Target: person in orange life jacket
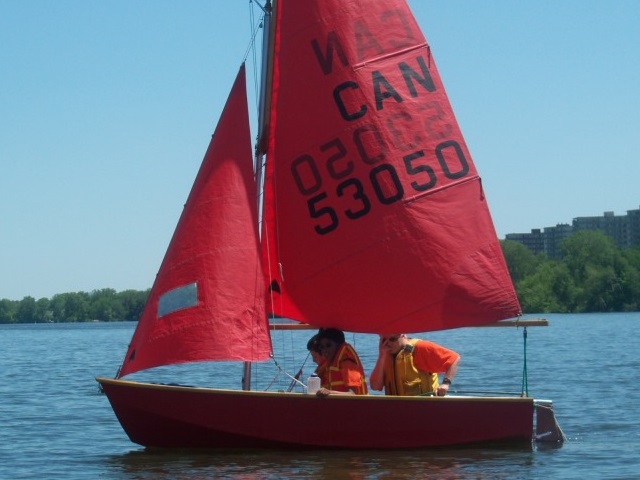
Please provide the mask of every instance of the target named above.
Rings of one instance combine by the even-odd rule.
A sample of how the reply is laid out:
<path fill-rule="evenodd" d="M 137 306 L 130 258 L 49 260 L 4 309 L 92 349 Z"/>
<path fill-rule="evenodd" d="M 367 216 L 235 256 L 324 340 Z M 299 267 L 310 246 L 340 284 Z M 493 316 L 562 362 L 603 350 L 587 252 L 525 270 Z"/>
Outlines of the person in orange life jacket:
<path fill-rule="evenodd" d="M 322 379 L 323 372 L 326 368 L 326 361 L 320 352 L 320 347 L 318 338 L 318 334 L 316 334 L 308 341 L 307 346 L 308 351 L 309 351 L 313 361 L 317 366 L 314 372 Z"/>
<path fill-rule="evenodd" d="M 402 333 L 393 335 L 381 335 L 379 343 L 379 356 L 370 377 L 371 389 L 380 390 L 384 387 L 386 395 L 398 395 L 405 396 L 425 394 L 430 393 L 439 396 L 445 396 L 457 371 L 460 357 L 458 353 L 432 342 L 416 339 L 411 339 Z M 438 383 L 438 373 L 444 373 L 442 384 Z"/>
<path fill-rule="evenodd" d="M 368 393 L 364 371 L 360 359 L 352 346 L 345 342 L 344 333 L 338 329 L 330 328 L 321 328 L 317 338 L 320 351 L 325 361 L 325 368 L 320 376 L 321 380 L 321 387 L 315 395 L 325 397 L 329 395 L 363 395 Z"/>

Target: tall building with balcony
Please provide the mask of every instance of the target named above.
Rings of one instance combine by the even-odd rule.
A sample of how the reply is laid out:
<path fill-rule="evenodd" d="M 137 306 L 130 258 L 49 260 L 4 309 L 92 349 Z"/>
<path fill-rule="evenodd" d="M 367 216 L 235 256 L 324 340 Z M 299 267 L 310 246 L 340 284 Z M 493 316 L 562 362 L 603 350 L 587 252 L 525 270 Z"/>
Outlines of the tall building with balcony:
<path fill-rule="evenodd" d="M 548 258 L 553 259 L 559 259 L 562 257 L 561 246 L 562 241 L 574 233 L 574 230 L 572 226 L 568 224 L 558 224 L 554 227 L 548 227 L 544 228 L 544 251 Z"/>
<path fill-rule="evenodd" d="M 532 229 L 530 233 L 516 233 L 506 234 L 505 238 L 508 240 L 512 240 L 522 244 L 534 253 L 537 254 L 544 252 L 544 237 L 542 231 L 539 229 Z"/>

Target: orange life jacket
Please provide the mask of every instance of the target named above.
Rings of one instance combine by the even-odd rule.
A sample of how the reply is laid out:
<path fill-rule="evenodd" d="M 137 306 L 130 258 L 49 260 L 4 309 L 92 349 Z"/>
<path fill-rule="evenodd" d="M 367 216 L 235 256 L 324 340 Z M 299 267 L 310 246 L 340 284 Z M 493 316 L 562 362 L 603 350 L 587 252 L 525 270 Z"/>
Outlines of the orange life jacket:
<path fill-rule="evenodd" d="M 361 384 L 355 388 L 356 395 L 363 395 L 368 393 L 365 375 L 362 365 L 357 354 L 351 345 L 345 342 L 339 348 L 334 357 L 333 361 L 328 365 L 323 363 L 324 368 L 320 375 L 321 377 L 321 386 L 330 390 L 347 392 L 351 389 L 345 383 L 340 366 L 343 361 L 352 361 L 357 367 L 361 375 Z"/>
<path fill-rule="evenodd" d="M 407 345 L 393 358 L 388 359 L 383 366 L 383 371 L 385 387 L 385 394 L 389 395 L 410 396 L 423 394 L 437 391 L 439 384 L 437 373 L 422 372 L 415 367 L 413 360 L 413 351 L 419 339 L 409 339 Z"/>

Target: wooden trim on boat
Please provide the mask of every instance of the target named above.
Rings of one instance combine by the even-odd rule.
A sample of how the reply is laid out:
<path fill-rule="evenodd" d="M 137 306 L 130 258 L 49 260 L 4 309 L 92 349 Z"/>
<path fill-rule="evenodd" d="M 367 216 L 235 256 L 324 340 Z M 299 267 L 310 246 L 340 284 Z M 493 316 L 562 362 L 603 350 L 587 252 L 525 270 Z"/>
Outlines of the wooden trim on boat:
<path fill-rule="evenodd" d="M 301 323 L 270 323 L 269 326 L 270 330 L 305 330 L 318 329 L 318 327 L 309 324 Z"/>
<path fill-rule="evenodd" d="M 524 327 L 545 326 L 549 325 L 548 319 L 534 319 L 526 320 L 522 319 L 520 320 L 507 320 L 474 326 L 470 328 L 483 327 Z M 270 330 L 311 330 L 316 329 L 319 327 L 303 323 L 270 323 L 269 326 Z"/>
<path fill-rule="evenodd" d="M 479 325 L 476 327 L 519 327 L 542 326 L 548 326 L 549 324 L 548 319 L 531 319 L 529 320 L 508 320 Z"/>

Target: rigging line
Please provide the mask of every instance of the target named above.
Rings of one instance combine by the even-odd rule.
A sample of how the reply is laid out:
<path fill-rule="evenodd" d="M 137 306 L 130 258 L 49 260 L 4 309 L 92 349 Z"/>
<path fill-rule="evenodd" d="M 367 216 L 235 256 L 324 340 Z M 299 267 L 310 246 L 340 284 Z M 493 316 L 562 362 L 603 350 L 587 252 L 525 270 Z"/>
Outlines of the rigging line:
<path fill-rule="evenodd" d="M 310 355 L 310 351 L 309 351 L 303 363 L 298 371 L 294 377 L 295 379 L 299 380 L 303 373 L 303 369 L 305 366 Z M 295 381 L 292 381 L 289 386 L 287 390 L 290 393 L 295 385 Z"/>
<path fill-rule="evenodd" d="M 528 389 L 527 366 L 527 329 L 526 325 L 523 329 L 524 356 L 523 367 L 522 391 L 524 396 L 528 396 Z"/>
<path fill-rule="evenodd" d="M 304 369 L 300 368 L 294 377 L 294 380 L 292 380 L 288 388 L 287 387 L 287 392 L 291 392 L 293 389 L 296 383 L 295 380 L 299 380 L 302 375 Z"/>
<path fill-rule="evenodd" d="M 253 1 L 249 0 L 249 27 L 252 32 L 250 44 L 245 55 L 245 60 L 248 56 L 248 51 L 250 50 L 252 57 L 254 93 L 256 111 L 259 111 L 259 80 L 258 73 L 259 69 L 256 57 L 256 40 L 257 32 L 264 26 L 264 14 L 260 16 L 260 17 L 256 24 L 254 10 L 252 7 Z M 257 6 L 264 11 L 260 4 L 256 2 Z"/>
<path fill-rule="evenodd" d="M 303 387 L 306 388 L 306 386 L 303 382 L 299 381 L 296 377 L 290 374 L 285 370 L 281 367 L 273 355 L 271 357 L 279 372 L 280 373 L 286 376 L 291 379 L 294 383 L 298 384 Z M 279 375 L 277 375 L 268 386 L 265 390 L 268 390 L 273 384 L 278 377 Z"/>
<path fill-rule="evenodd" d="M 254 25 L 255 20 L 254 19 L 253 10 L 250 5 L 250 27 L 252 31 L 250 38 L 249 43 L 245 51 L 243 58 L 243 63 L 247 59 L 250 52 L 255 49 L 255 41 L 257 34 L 261 27 L 262 21 L 260 21 Z"/>

